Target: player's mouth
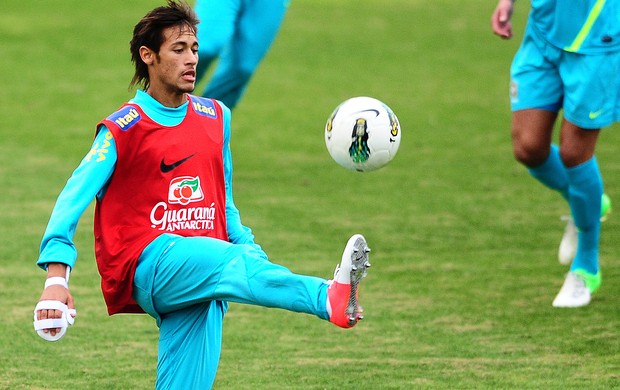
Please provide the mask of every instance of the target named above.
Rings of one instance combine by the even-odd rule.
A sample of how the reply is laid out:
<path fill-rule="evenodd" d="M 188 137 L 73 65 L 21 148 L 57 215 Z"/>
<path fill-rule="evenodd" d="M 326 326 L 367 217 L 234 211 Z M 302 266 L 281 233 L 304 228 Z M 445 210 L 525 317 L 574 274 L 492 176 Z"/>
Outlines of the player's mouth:
<path fill-rule="evenodd" d="M 193 69 L 187 71 L 182 74 L 182 79 L 187 82 L 191 82 L 191 83 L 195 82 L 196 78 L 196 71 Z"/>

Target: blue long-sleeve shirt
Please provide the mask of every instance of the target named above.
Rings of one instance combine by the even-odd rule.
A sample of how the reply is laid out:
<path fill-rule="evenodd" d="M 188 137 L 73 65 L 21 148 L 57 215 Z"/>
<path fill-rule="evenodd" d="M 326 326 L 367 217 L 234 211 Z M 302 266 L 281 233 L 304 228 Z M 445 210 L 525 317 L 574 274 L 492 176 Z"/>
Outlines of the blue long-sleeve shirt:
<path fill-rule="evenodd" d="M 77 252 L 73 239 L 79 219 L 95 197 L 103 197 L 109 181 L 114 171 L 117 159 L 116 147 L 112 135 L 105 126 L 101 125 L 90 150 L 70 177 L 58 197 L 42 240 L 39 257 L 37 264 L 44 269 L 48 263 L 64 263 L 73 269 L 77 258 Z M 224 137 L 223 158 L 225 174 L 226 196 L 226 219 L 228 236 L 232 243 L 256 245 L 251 230 L 241 224 L 239 213 L 233 201 L 232 188 L 232 160 L 230 148 L 231 122 L 231 111 L 222 104 L 224 119 Z M 138 90 L 131 102 L 139 105 L 146 114 L 157 123 L 166 126 L 176 126 L 184 119 L 188 108 L 188 102 L 176 108 L 165 107 L 142 90 Z"/>

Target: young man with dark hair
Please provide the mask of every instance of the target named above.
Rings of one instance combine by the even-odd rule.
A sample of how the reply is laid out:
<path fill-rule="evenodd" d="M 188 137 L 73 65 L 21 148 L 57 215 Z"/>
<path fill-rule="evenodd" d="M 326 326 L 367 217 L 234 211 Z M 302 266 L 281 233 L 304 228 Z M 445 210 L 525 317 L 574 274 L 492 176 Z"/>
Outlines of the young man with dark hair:
<path fill-rule="evenodd" d="M 63 336 L 75 317 L 74 300 L 68 288 L 69 271 L 75 266 L 77 254 L 72 241 L 77 222 L 94 197 L 96 201 L 94 228 L 96 261 L 102 280 L 102 290 L 109 314 L 145 312 L 155 318 L 160 330 L 157 389 L 204 389 L 212 387 L 220 355 L 223 317 L 231 301 L 311 314 L 345 328 L 353 327 L 363 315 L 357 297 L 358 284 L 367 273 L 369 249 L 363 236 L 357 234 L 349 239 L 333 281 L 295 274 L 284 267 L 271 263 L 249 229 L 242 225 L 232 194 L 232 165 L 230 147 L 230 110 L 218 101 L 191 95 L 195 84 L 198 44 L 196 37 L 197 19 L 188 4 L 169 1 L 168 5 L 151 10 L 135 27 L 130 46 L 136 71 L 131 84 L 143 86 L 131 100 L 99 123 L 93 147 L 70 178 L 58 198 L 42 241 L 38 265 L 48 271 L 45 287 L 35 311 L 35 328 L 41 337 L 53 341 Z"/>

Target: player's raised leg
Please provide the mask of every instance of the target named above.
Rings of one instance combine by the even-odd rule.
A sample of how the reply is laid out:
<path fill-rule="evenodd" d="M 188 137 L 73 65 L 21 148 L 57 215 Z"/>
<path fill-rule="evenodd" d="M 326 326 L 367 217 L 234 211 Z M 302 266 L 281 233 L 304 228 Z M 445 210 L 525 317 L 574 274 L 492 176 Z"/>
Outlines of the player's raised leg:
<path fill-rule="evenodd" d="M 285 267 L 270 262 L 263 251 L 251 245 L 238 245 L 219 240 L 202 237 L 184 237 L 168 236 L 158 239 L 145 250 L 136 273 L 134 295 L 143 309 L 159 320 L 166 314 L 197 304 L 211 300 L 219 300 L 277 308 L 315 315 L 342 327 L 351 327 L 361 318 L 362 313 L 357 294 L 360 282 L 370 264 L 368 260 L 369 249 L 363 236 L 355 235 L 348 240 L 333 282 L 319 277 L 295 274 Z M 149 258 L 149 253 L 163 253 L 160 257 Z M 153 272 L 153 264 L 157 264 L 157 273 Z"/>

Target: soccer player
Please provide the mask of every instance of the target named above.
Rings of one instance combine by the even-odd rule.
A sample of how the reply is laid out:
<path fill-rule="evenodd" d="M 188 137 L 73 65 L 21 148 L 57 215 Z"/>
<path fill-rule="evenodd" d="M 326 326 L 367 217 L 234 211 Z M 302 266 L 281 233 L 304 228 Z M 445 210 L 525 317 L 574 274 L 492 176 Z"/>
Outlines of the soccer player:
<path fill-rule="evenodd" d="M 269 49 L 277 34 L 284 19 L 290 0 L 196 0 L 195 11 L 200 21 L 198 36 L 200 61 L 197 70 L 197 84 L 199 83 L 214 60 L 218 59 L 217 65 L 201 96 L 220 100 L 232 110 L 236 106 L 257 68 Z"/>
<path fill-rule="evenodd" d="M 603 191 L 603 183 L 595 154 L 595 149 L 600 129 L 620 120 L 620 0 L 586 0 L 580 1 L 532 0 L 527 25 L 521 45 L 512 62 L 510 93 L 512 116 L 512 137 L 514 154 L 517 160 L 526 166 L 533 177 L 549 188 L 558 192 L 569 204 L 571 213 L 559 251 L 560 262 L 572 264 L 563 285 L 553 302 L 554 307 L 577 307 L 589 305 L 592 294 L 601 286 L 601 272 L 599 266 L 599 245 L 601 218 L 609 211 L 609 202 Z M 493 32 L 506 40 L 512 36 L 511 16 L 514 0 L 499 0 L 491 20 Z M 552 135 L 555 121 L 561 108 L 563 112 L 560 128 L 559 146 L 552 143 Z"/>
<path fill-rule="evenodd" d="M 53 341 L 62 337 L 75 314 L 74 300 L 68 288 L 69 271 L 75 266 L 77 256 L 73 238 L 78 221 L 92 199 L 96 198 L 94 229 L 96 259 L 102 282 L 102 290 L 109 314 L 145 312 L 154 317 L 160 330 L 156 387 L 162 389 L 209 389 L 213 384 L 220 355 L 223 317 L 231 301 L 311 314 L 345 328 L 353 327 L 363 316 L 357 297 L 358 286 L 370 265 L 368 258 L 369 249 L 362 234 L 353 235 L 347 243 L 333 280 L 295 274 L 284 267 L 270 262 L 265 252 L 255 242 L 251 230 L 241 224 L 239 213 L 233 201 L 231 152 L 229 147 L 231 112 L 219 101 L 190 95 L 195 84 L 198 44 L 196 37 L 197 19 L 190 6 L 170 0 L 167 5 L 153 9 L 135 26 L 130 49 L 136 72 L 130 85 L 142 86 L 132 99 L 99 123 L 92 148 L 71 176 L 56 202 L 41 244 L 38 265 L 48 271 L 45 287 L 35 310 L 35 328 L 41 337 Z"/>

